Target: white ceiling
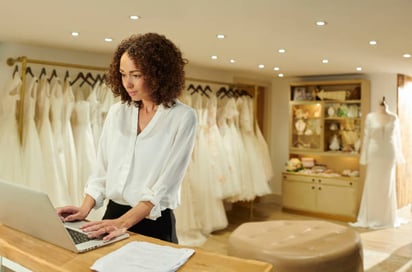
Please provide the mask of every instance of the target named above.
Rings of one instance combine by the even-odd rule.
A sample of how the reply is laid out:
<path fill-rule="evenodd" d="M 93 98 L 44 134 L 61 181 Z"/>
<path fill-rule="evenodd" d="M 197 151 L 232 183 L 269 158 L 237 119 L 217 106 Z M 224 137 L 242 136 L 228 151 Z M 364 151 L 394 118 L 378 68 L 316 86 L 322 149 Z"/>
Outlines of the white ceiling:
<path fill-rule="evenodd" d="M 285 77 L 294 76 L 345 74 L 359 73 L 354 69 L 358 66 L 364 67 L 362 73 L 399 73 L 412 75 L 412 58 L 405 59 L 401 56 L 405 53 L 412 54 L 412 0 L 115 0 L 12 0 L 0 0 L 0 41 L 97 52 L 110 54 L 121 40 L 133 33 L 157 32 L 164 34 L 179 46 L 188 60 L 193 64 L 216 68 L 235 70 L 267 77 L 275 77 L 278 73 L 273 70 L 273 66 L 278 66 Z M 315 26 L 315 20 L 324 19 L 328 24 L 322 28 Z M 225 40 L 219 40 L 215 37 L 219 32 L 228 36 Z M 134 14 L 141 16 L 140 20 L 132 21 L 127 17 Z M 368 41 L 373 39 L 378 41 L 378 46 L 369 46 Z M 71 31 L 77 31 L 81 35 L 75 38 L 71 36 Z M 102 41 L 106 37 L 113 37 L 113 42 L 109 43 Z M 278 48 L 286 48 L 286 54 L 277 53 Z M 219 60 L 211 60 L 210 55 L 217 55 Z M 265 64 L 265 69 L 257 69 L 258 64 Z M 329 60 L 329 64 L 321 64 L 324 58 Z M 231 58 L 236 60 L 235 64 L 228 63 Z"/>

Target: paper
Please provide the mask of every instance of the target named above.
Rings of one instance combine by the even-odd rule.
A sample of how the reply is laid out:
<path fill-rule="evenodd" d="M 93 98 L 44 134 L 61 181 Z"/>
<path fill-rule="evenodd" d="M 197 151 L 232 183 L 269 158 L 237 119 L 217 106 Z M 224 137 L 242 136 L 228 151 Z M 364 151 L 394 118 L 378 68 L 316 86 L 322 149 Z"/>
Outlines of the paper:
<path fill-rule="evenodd" d="M 176 248 L 168 246 L 164 246 L 146 242 L 138 242 L 134 241 L 129 243 L 118 249 L 100 258 L 92 265 L 91 269 L 95 271 L 102 272 L 122 271 L 123 272 L 137 272 L 135 271 L 144 272 L 169 272 L 176 271 L 192 256 L 195 251 L 194 249 L 184 248 Z"/>

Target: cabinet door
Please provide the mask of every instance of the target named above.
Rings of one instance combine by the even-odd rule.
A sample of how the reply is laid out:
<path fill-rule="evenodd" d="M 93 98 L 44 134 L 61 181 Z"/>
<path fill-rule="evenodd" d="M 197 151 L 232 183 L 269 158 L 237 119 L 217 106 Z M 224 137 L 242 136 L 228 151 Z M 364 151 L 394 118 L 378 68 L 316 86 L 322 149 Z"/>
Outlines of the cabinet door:
<path fill-rule="evenodd" d="M 314 183 L 294 181 L 283 181 L 282 186 L 283 206 L 287 208 L 300 210 L 311 211 L 316 211 L 316 187 Z"/>
<path fill-rule="evenodd" d="M 295 150 L 318 151 L 323 150 L 323 134 L 322 111 L 322 104 L 315 102 L 292 102 L 290 106 L 291 114 L 292 118 L 290 126 L 290 148 Z"/>
<path fill-rule="evenodd" d="M 340 186 L 316 184 L 317 196 L 317 208 L 319 212 L 330 214 L 347 216 L 354 217 L 356 216 L 356 192 L 354 188 L 349 186 Z"/>

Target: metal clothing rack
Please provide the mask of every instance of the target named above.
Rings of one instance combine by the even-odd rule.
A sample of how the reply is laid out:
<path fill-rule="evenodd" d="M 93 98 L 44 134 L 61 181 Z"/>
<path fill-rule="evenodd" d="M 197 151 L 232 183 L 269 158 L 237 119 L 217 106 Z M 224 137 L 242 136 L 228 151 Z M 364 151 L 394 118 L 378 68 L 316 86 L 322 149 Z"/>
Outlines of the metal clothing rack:
<path fill-rule="evenodd" d="M 39 64 L 51 66 L 55 66 L 72 68 L 88 70 L 107 71 L 108 68 L 102 67 L 93 66 L 77 64 L 58 62 L 42 60 L 32 59 L 28 58 L 25 56 L 21 56 L 16 58 L 8 58 L 7 63 L 10 67 L 17 63 L 21 63 L 21 71 L 22 69 L 21 75 L 22 83 L 20 91 L 19 115 L 18 125 L 20 141 L 22 144 L 23 138 L 23 128 L 24 108 L 25 94 L 26 80 L 26 76 L 27 64 Z"/>

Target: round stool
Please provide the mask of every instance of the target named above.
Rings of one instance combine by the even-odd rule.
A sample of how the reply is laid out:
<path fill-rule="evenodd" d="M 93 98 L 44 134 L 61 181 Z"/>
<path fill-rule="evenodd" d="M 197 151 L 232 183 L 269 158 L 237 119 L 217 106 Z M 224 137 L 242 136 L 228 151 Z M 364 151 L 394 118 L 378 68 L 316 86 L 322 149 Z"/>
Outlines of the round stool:
<path fill-rule="evenodd" d="M 272 263 L 274 271 L 279 272 L 363 272 L 362 246 L 359 234 L 355 231 L 347 227 L 323 221 L 313 220 L 275 220 L 277 221 L 253 222 L 245 223 L 241 225 L 229 236 L 228 251 L 229 255 L 243 258 L 259 260 Z"/>

